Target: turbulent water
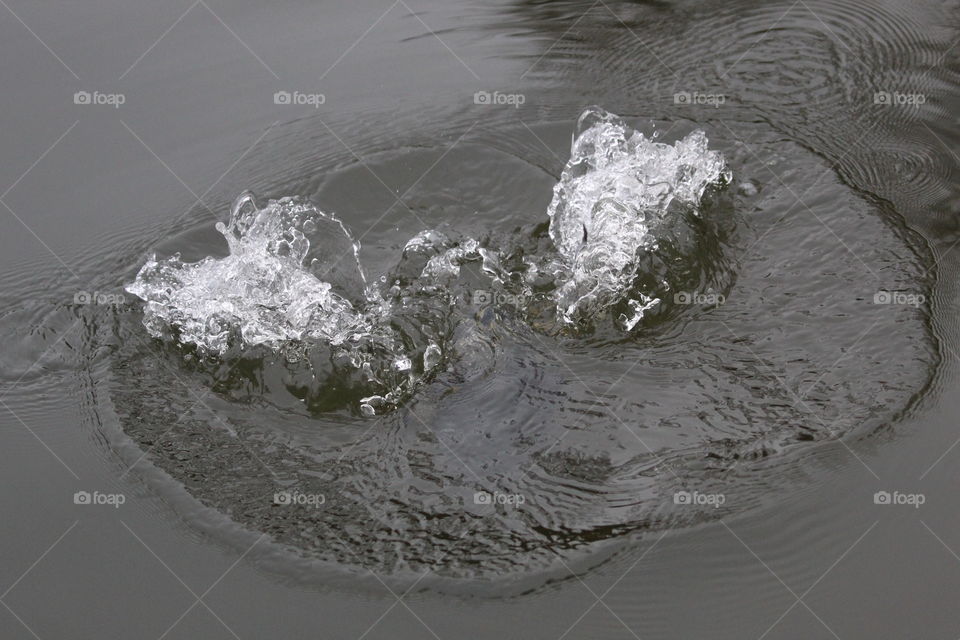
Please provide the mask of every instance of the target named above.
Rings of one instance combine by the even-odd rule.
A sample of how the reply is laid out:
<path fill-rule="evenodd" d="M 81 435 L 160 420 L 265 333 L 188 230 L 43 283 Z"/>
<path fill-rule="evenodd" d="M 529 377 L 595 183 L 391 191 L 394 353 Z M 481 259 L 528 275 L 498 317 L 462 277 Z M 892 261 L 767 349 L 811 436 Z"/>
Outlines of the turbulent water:
<path fill-rule="evenodd" d="M 667 145 L 599 109 L 589 109 L 575 125 L 573 145 L 545 211 L 528 213 L 529 224 L 457 229 L 454 223 L 413 234 L 380 277 L 366 278 L 354 236 L 338 218 L 297 197 L 261 203 L 244 193 L 219 228 L 229 253 L 195 261 L 151 256 L 128 289 L 146 301 L 141 310 L 115 316 L 112 333 L 123 336 L 110 360 L 110 396 L 124 434 L 115 445 L 136 461 L 142 454 L 187 489 L 189 502 L 172 489 L 167 494 L 214 536 L 234 529 L 265 533 L 303 568 L 318 562 L 327 571 L 374 571 L 400 579 L 429 572 L 436 583 L 465 585 L 464 577 L 536 585 L 560 567 L 595 562 L 605 548 L 645 531 L 691 525 L 757 506 L 803 476 L 803 468 L 787 464 L 818 443 L 875 432 L 901 413 L 927 383 L 936 354 L 928 331 L 922 262 L 909 237 L 878 208 L 830 177 L 821 161 L 795 145 L 757 130 L 749 154 L 742 144 L 691 130 Z M 772 218 L 767 212 L 819 180 L 818 196 L 807 198 L 815 215 Z M 504 193 L 528 194 L 535 168 L 514 167 L 502 182 Z M 496 176 L 504 156 L 480 148 L 470 153 L 476 175 Z M 877 304 L 883 291 L 916 293 L 914 304 Z M 834 336 L 865 336 L 867 328 L 885 337 L 840 344 Z M 771 181 L 763 170 L 775 170 L 785 181 Z M 793 274 L 786 280 L 771 280 L 770 273 Z"/>
<path fill-rule="evenodd" d="M 581 115 L 570 158 L 556 187 L 548 213 L 550 220 L 550 237 L 561 256 L 559 272 L 564 272 L 556 296 L 562 317 L 569 322 L 623 299 L 638 275 L 638 255 L 652 256 L 677 236 L 676 227 L 682 225 L 683 207 L 696 210 L 707 186 L 730 180 L 721 153 L 708 150 L 706 135 L 701 131 L 695 131 L 672 146 L 648 140 L 643 134 L 628 127 L 618 118 L 602 111 L 588 110 Z M 626 320 L 626 329 L 632 329 L 647 310 L 659 304 L 662 300 L 649 290 L 630 302 L 634 315 Z M 660 296 L 671 294 L 669 282 L 662 279 Z"/>
<path fill-rule="evenodd" d="M 260 209 L 252 194 L 242 194 L 232 206 L 228 223 L 217 223 L 217 229 L 228 242 L 230 255 L 221 259 L 209 257 L 196 263 L 184 263 L 178 254 L 164 260 L 150 259 L 127 290 L 145 300 L 144 326 L 153 337 L 170 337 L 195 352 L 198 357 L 215 357 L 224 362 L 243 358 L 259 346 L 284 354 L 290 361 L 303 361 L 319 385 L 327 384 L 326 375 L 346 379 L 356 373 L 358 386 L 381 387 L 393 383 L 384 396 L 395 401 L 405 384 L 414 384 L 414 367 L 399 334 L 389 326 L 390 305 L 367 282 L 356 257 L 358 246 L 340 221 L 295 198 L 273 200 Z M 432 341 L 420 352 L 420 373 L 436 366 L 440 350 Z M 364 398 L 360 405 L 365 414 L 374 415 L 376 406 L 387 402 L 383 396 Z M 396 378 L 405 374 L 409 379 L 399 383 Z"/>
<path fill-rule="evenodd" d="M 691 262 L 695 244 L 684 245 L 684 236 L 696 235 L 685 219 L 697 216 L 706 187 L 730 182 L 721 153 L 709 150 L 705 133 L 696 130 L 674 145 L 655 142 L 600 108 L 589 108 L 580 117 L 567 164 L 548 211 L 551 252 L 520 257 L 520 248 L 497 248 L 468 237 L 453 239 L 434 229 L 419 233 L 406 244 L 397 271 L 380 277 L 381 288 L 369 286 L 357 256 L 359 245 L 341 221 L 296 197 L 286 197 L 259 207 L 252 193 L 244 193 L 234 202 L 228 221 L 216 227 L 228 242 L 229 256 L 189 263 L 177 255 L 164 259 L 150 258 L 127 290 L 144 300 L 144 326 L 152 337 L 171 339 L 199 354 L 230 362 L 261 346 L 306 362 L 313 373 L 347 380 L 352 372 L 372 395 L 361 399 L 360 408 L 364 416 L 393 405 L 444 357 L 439 343 L 452 339 L 444 324 L 427 322 L 418 333 L 398 331 L 398 320 L 412 310 L 422 314 L 424 305 L 455 307 L 462 292 L 453 287 L 462 267 L 476 261 L 498 291 L 474 290 L 474 302 L 506 293 L 521 318 L 530 306 L 546 300 L 555 302 L 558 320 L 564 324 L 587 323 L 624 299 L 631 314 L 619 316 L 625 329 L 632 330 L 647 311 L 666 303 L 678 282 L 670 282 L 669 259 Z M 322 378 L 318 385 L 338 384 Z M 451 326 L 464 326 L 455 317 Z"/>

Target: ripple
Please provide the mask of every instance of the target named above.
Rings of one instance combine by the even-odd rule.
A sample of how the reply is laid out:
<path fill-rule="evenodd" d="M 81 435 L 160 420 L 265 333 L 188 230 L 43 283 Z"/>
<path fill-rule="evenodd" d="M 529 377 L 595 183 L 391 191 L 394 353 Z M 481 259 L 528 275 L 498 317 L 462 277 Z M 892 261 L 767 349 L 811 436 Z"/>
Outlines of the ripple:
<path fill-rule="evenodd" d="M 590 100 L 603 100 L 611 109 L 673 122 L 686 118 L 726 125 L 763 122 L 826 159 L 855 188 L 889 200 L 903 216 L 920 207 L 940 205 L 953 180 L 943 178 L 955 162 L 944 147 L 931 154 L 931 177 L 899 173 L 898 159 L 901 155 L 926 154 L 931 139 L 920 123 L 933 124 L 948 108 L 957 75 L 942 62 L 953 41 L 947 31 L 932 31 L 925 23 L 943 21 L 943 15 L 920 16 L 936 9 L 913 7 L 908 11 L 893 3 L 817 1 L 803 3 L 777 2 L 749 8 L 702 3 L 637 7 L 620 22 L 601 7 L 593 7 L 567 35 L 543 8 L 524 8 L 558 38 L 557 44 L 538 59 L 529 76 L 550 85 L 591 86 Z M 576 97 L 553 90 L 545 113 L 561 113 Z M 918 96 L 922 104 L 876 104 L 878 94 Z M 723 101 L 676 103 L 676 94 L 722 96 Z"/>
<path fill-rule="evenodd" d="M 757 508 L 802 477 L 809 451 L 840 439 L 856 440 L 892 423 L 924 389 L 939 359 L 928 327 L 928 305 L 873 304 L 879 290 L 930 293 L 917 249 L 877 206 L 840 183 L 817 157 L 762 130 L 738 127 L 737 136 L 752 139 L 750 152 L 718 132 L 711 134 L 731 161 L 734 175 L 756 187 L 710 205 L 709 218 L 729 218 L 718 253 L 707 261 L 728 275 L 723 305 L 690 305 L 630 338 L 603 330 L 588 338 L 540 332 L 508 306 L 475 309 L 454 332 L 445 369 L 396 412 L 373 421 L 342 414 L 309 414 L 280 400 L 280 380 L 256 375 L 218 386 L 173 351 L 143 342 L 136 314 L 115 315 L 100 331 L 120 338 L 107 375 L 111 409 L 132 456 L 145 454 L 143 474 L 159 486 L 184 486 L 191 497 L 182 510 L 198 526 L 241 547 L 238 531 L 270 536 L 268 565 L 286 575 L 360 578 L 369 569 L 406 585 L 428 570 L 430 587 L 491 594 L 536 587 L 570 566 L 589 566 L 645 532 L 693 526 Z M 536 246 L 542 230 L 529 206 L 529 191 L 523 179 L 503 182 L 495 197 L 502 205 L 481 218 L 505 229 L 502 239 Z M 481 175 L 503 163 L 500 151 L 448 156 L 447 172 Z M 426 185 L 420 197 L 426 208 L 457 201 L 480 188 L 470 181 L 430 198 Z M 726 496 L 722 507 L 676 504 L 677 491 Z M 278 491 L 324 496 L 323 506 L 275 504 Z M 369 168 L 383 174 L 403 157 L 385 153 Z M 327 180 L 328 194 L 351 185 L 357 176 Z M 545 141 L 570 123 L 533 128 Z"/>

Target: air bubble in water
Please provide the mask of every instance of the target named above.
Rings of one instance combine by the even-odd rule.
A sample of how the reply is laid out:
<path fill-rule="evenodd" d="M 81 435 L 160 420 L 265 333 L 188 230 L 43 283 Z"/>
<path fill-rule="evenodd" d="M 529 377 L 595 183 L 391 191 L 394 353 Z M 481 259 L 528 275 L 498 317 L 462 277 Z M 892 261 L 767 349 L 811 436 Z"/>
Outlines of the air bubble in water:
<path fill-rule="evenodd" d="M 442 356 L 440 347 L 436 343 L 431 343 L 426 349 L 423 357 L 424 363 L 424 370 L 429 371 L 438 365 Z"/>

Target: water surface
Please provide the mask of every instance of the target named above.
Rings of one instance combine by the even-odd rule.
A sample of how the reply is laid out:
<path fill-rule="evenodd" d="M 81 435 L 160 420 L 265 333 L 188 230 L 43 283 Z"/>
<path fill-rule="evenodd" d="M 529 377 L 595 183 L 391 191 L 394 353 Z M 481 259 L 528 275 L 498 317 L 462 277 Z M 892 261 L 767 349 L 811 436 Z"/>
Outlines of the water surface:
<path fill-rule="evenodd" d="M 4 527 L 5 635 L 50 637 L 239 635 L 450 636 L 470 629 L 484 637 L 872 637 L 894 635 L 948 636 L 957 624 L 949 595 L 958 587 L 952 426 L 955 172 L 955 8 L 946 3 L 600 4 L 569 3 L 320 6 L 66 7 L 9 6 L 62 62 L 11 14 L 2 22 L 9 84 L 31 89 L 6 95 L 4 253 L 1 373 L 9 518 Z M 212 360 L 146 333 L 141 302 L 124 290 L 151 253 L 192 261 L 229 252 L 214 226 L 244 188 L 265 199 L 298 195 L 337 215 L 361 246 L 357 258 L 371 276 L 396 273 L 408 239 L 430 228 L 511 254 L 548 254 L 547 212 L 581 111 L 593 103 L 623 116 L 630 126 L 670 144 L 699 129 L 726 159 L 733 181 L 705 196 L 692 238 L 671 273 L 698 304 L 671 303 L 625 332 L 616 307 L 571 330 L 541 309 L 521 312 L 473 261 L 450 286 L 456 305 L 418 308 L 400 329 L 418 358 L 434 337 L 445 348 L 441 366 L 390 410 L 364 416 L 360 390 L 335 376 L 317 381 L 280 348 Z M 75 491 L 124 494 L 121 508 L 72 503 Z M 123 106 L 73 104 L 75 91 L 123 93 Z M 923 507 L 874 504 L 877 491 L 925 495 Z M 324 94 L 322 106 L 274 104 L 277 91 Z M 322 507 L 275 504 L 283 490 L 325 496 Z M 521 104 L 476 104 L 477 91 L 524 97 Z M 172 573 L 200 595 L 239 559 L 201 604 L 177 621 L 194 599 Z M 523 497 L 522 504 L 477 505 L 476 493 Z M 676 495 L 724 496 L 722 503 L 684 504 Z M 489 289 L 502 295 L 489 305 L 472 293 Z M 48 556 L 15 582 L 65 532 Z M 55 597 L 64 615 L 45 614 Z"/>

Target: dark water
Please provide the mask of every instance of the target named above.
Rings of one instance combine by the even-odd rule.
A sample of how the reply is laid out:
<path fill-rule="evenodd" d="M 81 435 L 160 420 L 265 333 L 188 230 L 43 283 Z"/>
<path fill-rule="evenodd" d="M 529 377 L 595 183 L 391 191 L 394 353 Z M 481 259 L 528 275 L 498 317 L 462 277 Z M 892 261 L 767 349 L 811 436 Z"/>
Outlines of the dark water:
<path fill-rule="evenodd" d="M 38 6 L 15 2 L 3 10 L 4 140 L 0 373 L 4 433 L 3 637 L 644 637 L 956 637 L 960 581 L 955 416 L 956 272 L 957 8 L 949 3 L 629 3 L 418 4 L 351 5 Z M 337 214 L 361 242 L 360 259 L 370 275 L 392 272 L 408 239 L 428 227 L 478 238 L 489 247 L 543 251 L 546 213 L 580 111 L 596 103 L 670 143 L 699 127 L 725 156 L 735 179 L 704 203 L 704 242 L 683 258 L 688 288 L 723 293 L 723 304 L 676 306 L 627 335 L 608 313 L 587 331 L 561 331 L 508 305 L 457 304 L 442 314 L 408 320 L 435 326 L 445 341 L 443 365 L 395 410 L 365 418 L 342 381 L 313 382 L 282 354 L 259 352 L 230 360 L 198 359 L 145 333 L 141 303 L 124 290 L 150 252 L 196 260 L 228 251 L 213 226 L 244 188 L 266 197 L 300 195 Z M 275 104 L 277 91 L 323 94 L 323 104 Z M 77 491 L 122 496 L 123 505 L 74 504 Z M 122 105 L 74 103 L 77 91 L 122 95 Z M 456 283 L 462 299 L 485 282 L 474 264 Z M 323 505 L 276 505 L 276 492 L 324 497 Z M 504 94 L 523 104 L 476 104 L 477 91 Z M 520 504 L 478 505 L 476 493 L 519 497 Z M 878 491 L 909 504 L 876 504 Z M 690 493 L 708 502 L 682 504 Z"/>

